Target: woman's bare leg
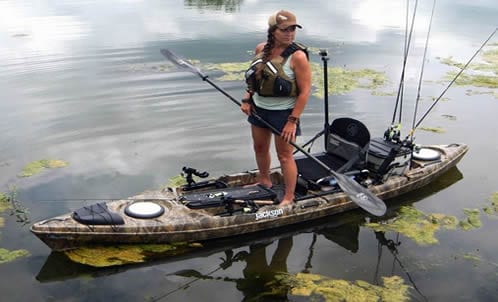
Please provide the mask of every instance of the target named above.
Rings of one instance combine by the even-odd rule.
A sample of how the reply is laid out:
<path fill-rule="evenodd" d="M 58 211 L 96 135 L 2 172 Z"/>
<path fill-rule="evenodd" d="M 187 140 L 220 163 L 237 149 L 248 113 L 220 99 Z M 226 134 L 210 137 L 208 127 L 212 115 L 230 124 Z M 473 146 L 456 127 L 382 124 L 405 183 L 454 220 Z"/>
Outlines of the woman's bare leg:
<path fill-rule="evenodd" d="M 285 186 L 285 192 L 280 204 L 285 205 L 293 203 L 294 198 L 294 194 L 297 180 L 297 166 L 294 159 L 293 153 L 294 147 L 279 136 L 275 136 L 275 141 L 278 159 L 279 159 L 283 175 Z"/>
<path fill-rule="evenodd" d="M 272 133 L 269 129 L 257 127 L 251 124 L 251 129 L 253 141 L 253 146 L 255 154 L 256 162 L 259 170 L 258 183 L 270 188 L 272 185 L 269 172 L 271 163 L 271 156 L 270 152 L 271 140 Z"/>

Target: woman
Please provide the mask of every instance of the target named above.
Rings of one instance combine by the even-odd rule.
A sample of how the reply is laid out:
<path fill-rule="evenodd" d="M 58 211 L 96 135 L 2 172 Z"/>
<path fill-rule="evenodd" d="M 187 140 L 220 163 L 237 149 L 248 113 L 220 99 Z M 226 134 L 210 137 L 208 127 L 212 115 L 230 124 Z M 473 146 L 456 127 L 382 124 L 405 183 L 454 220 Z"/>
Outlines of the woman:
<path fill-rule="evenodd" d="M 297 178 L 297 167 L 293 155 L 293 146 L 288 142 L 295 142 L 296 136 L 300 134 L 299 119 L 304 109 L 308 99 L 311 87 L 311 71 L 306 50 L 303 46 L 294 42 L 296 28 L 302 28 L 296 21 L 295 15 L 288 11 L 281 10 L 270 16 L 268 23 L 268 32 L 267 41 L 257 45 L 255 51 L 255 59 L 246 75 L 248 87 L 241 104 L 241 110 L 249 116 L 248 120 L 251 124 L 251 130 L 256 160 L 259 171 L 258 183 L 270 188 L 272 184 L 269 173 L 271 163 L 270 150 L 272 131 L 251 113 L 254 112 L 281 132 L 280 136 L 275 135 L 274 141 L 285 184 L 285 193 L 279 205 L 288 205 L 293 203 L 295 189 Z"/>

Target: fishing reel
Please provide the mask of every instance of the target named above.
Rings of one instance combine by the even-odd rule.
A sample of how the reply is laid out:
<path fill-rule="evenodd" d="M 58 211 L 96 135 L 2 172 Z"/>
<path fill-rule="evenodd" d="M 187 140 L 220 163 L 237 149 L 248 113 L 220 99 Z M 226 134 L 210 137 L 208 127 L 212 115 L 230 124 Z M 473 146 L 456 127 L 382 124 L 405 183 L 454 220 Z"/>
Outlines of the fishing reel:
<path fill-rule="evenodd" d="M 401 127 L 398 123 L 397 125 L 391 125 L 384 133 L 384 140 L 389 141 L 396 143 L 400 143 L 401 141 Z"/>
<path fill-rule="evenodd" d="M 193 168 L 189 167 L 183 167 L 182 170 L 183 171 L 182 176 L 184 176 L 187 182 L 188 187 L 189 187 L 196 183 L 194 179 L 193 180 L 193 175 L 201 178 L 205 178 L 209 176 L 209 173 L 205 171 L 204 172 L 200 172 Z"/>
<path fill-rule="evenodd" d="M 218 189 L 223 188 L 228 188 L 227 184 L 221 181 L 217 180 L 211 180 L 196 182 L 193 176 L 196 176 L 200 178 L 206 178 L 210 175 L 207 171 L 201 172 L 193 168 L 189 167 L 183 167 L 181 175 L 185 178 L 187 184 L 181 187 L 183 191 L 188 191 L 200 189 L 210 188 L 214 188 Z"/>

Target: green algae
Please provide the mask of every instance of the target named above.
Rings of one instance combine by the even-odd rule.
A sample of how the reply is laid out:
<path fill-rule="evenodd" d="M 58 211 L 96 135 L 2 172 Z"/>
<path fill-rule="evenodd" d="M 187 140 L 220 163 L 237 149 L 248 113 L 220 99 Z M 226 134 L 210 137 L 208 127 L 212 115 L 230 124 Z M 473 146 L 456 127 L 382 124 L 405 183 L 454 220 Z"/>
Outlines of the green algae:
<path fill-rule="evenodd" d="M 378 95 L 383 93 L 375 91 L 384 86 L 386 82 L 386 77 L 384 73 L 369 69 L 351 70 L 334 66 L 333 68 L 328 68 L 327 75 L 328 92 L 333 95 L 339 95 L 348 93 L 356 89 L 365 89 L 373 91 L 372 93 Z M 324 98 L 324 92 L 323 71 L 321 66 L 315 62 L 311 64 L 313 84 L 315 88 L 313 95 L 319 98 Z"/>
<path fill-rule="evenodd" d="M 40 173 L 45 169 L 50 169 L 66 167 L 69 163 L 65 161 L 61 160 L 53 159 L 46 160 L 48 159 L 44 159 L 42 160 L 34 161 L 26 165 L 18 176 L 21 177 L 29 177 Z"/>
<path fill-rule="evenodd" d="M 347 302 L 376 301 L 396 302 L 405 301 L 409 301 L 409 292 L 410 286 L 404 284 L 404 280 L 400 276 L 383 277 L 381 286 L 371 284 L 361 280 L 351 281 L 332 279 L 321 275 L 302 273 L 293 274 L 280 274 L 276 276 L 271 295 L 289 292 L 291 295 L 307 297 L 312 301 L 343 301 Z"/>
<path fill-rule="evenodd" d="M 172 187 L 177 187 L 188 184 L 187 183 L 187 182 L 184 175 L 182 174 L 169 178 L 168 183 L 164 186 L 165 188 L 169 187 L 174 188 Z"/>
<path fill-rule="evenodd" d="M 14 261 L 15 260 L 22 257 L 28 256 L 31 254 L 26 250 L 18 250 L 10 251 L 6 249 L 2 248 L 0 248 L 0 264 L 1 264 Z"/>
<path fill-rule="evenodd" d="M 467 217 L 459 222 L 459 227 L 464 230 L 469 230 L 477 228 L 480 228 L 482 224 L 480 218 L 480 213 L 479 209 L 463 209 L 464 213 Z"/>
<path fill-rule="evenodd" d="M 83 247 L 63 252 L 68 256 L 69 259 L 75 262 L 95 267 L 105 267 L 141 263 L 157 258 L 182 254 L 194 249 L 202 247 L 202 245 L 195 243 L 176 243 L 172 244 L 152 244 L 130 245 L 104 246 L 99 246 Z"/>
<path fill-rule="evenodd" d="M 12 206 L 10 202 L 10 200 L 8 196 L 4 193 L 0 192 L 0 213 L 2 213 L 8 209 L 10 209 Z"/>
<path fill-rule="evenodd" d="M 482 260 L 480 256 L 472 253 L 465 253 L 462 257 L 463 259 L 468 260 L 475 262 L 481 262 L 481 260 Z"/>
<path fill-rule="evenodd" d="M 7 194 L 0 192 L 0 214 L 6 211 L 7 210 L 12 208 L 12 205 L 8 196 L 7 195 Z M 4 218 L 2 217 L 0 217 L 0 227 L 3 227 L 4 225 Z"/>
<path fill-rule="evenodd" d="M 429 245 L 439 243 L 434 234 L 439 230 L 442 229 L 452 230 L 459 229 L 465 231 L 476 229 L 482 226 L 479 209 L 463 209 L 465 217 L 461 220 L 454 216 L 436 213 L 427 214 L 411 206 L 403 206 L 398 211 L 398 216 L 391 220 L 386 222 L 376 223 L 367 223 L 363 225 L 376 231 L 388 232 L 387 231 L 397 232 L 411 239 L 421 245 Z"/>
<path fill-rule="evenodd" d="M 494 192 L 489 199 L 491 204 L 483 209 L 483 212 L 488 215 L 497 216 L 498 214 L 498 192 Z"/>
<path fill-rule="evenodd" d="M 67 166 L 67 163 L 63 161 L 59 160 L 37 160 L 39 161 L 34 161 L 25 165 L 20 174 L 18 175 L 21 177 L 28 177 L 41 173 L 44 169 L 49 168 L 59 168 Z"/>
<path fill-rule="evenodd" d="M 404 206 L 399 209 L 397 217 L 387 223 L 366 223 L 365 226 L 374 230 L 384 232 L 389 231 L 398 232 L 413 240 L 420 245 L 429 245 L 439 243 L 435 236 L 435 233 L 442 228 L 445 229 L 455 229 L 458 224 L 458 220 L 456 217 L 442 214 L 426 214 L 416 208 L 409 206 Z"/>
<path fill-rule="evenodd" d="M 460 75 L 454 84 L 461 86 L 471 86 L 481 88 L 488 88 L 492 90 L 490 91 L 467 92 L 467 95 L 486 94 L 493 96 L 494 98 L 498 98 L 498 94 L 495 90 L 498 86 L 498 49 L 496 44 L 492 44 L 490 49 L 482 52 L 479 58 L 480 58 L 481 62 L 473 63 L 468 66 L 466 71 Z M 442 64 L 460 69 L 464 68 L 464 64 L 456 61 L 451 57 L 445 58 L 438 58 Z M 446 74 L 445 79 L 448 80 L 453 80 L 457 73 L 456 71 L 451 71 Z"/>
<path fill-rule="evenodd" d="M 384 73 L 369 69 L 351 70 L 344 68 L 334 67 L 328 69 L 327 75 L 328 77 L 328 86 L 330 94 L 343 94 L 348 93 L 356 89 L 363 89 L 372 90 L 374 95 L 392 95 L 392 93 L 377 92 L 376 90 L 384 86 L 386 82 L 386 77 Z M 232 62 L 213 64 L 204 64 L 203 69 L 220 72 L 223 74 L 216 76 L 216 80 L 225 81 L 244 81 L 244 74 L 250 64 L 250 60 L 245 62 Z M 323 67 L 317 63 L 310 63 L 312 76 L 313 95 L 320 98 L 324 98 Z"/>
<path fill-rule="evenodd" d="M 430 132 L 432 132 L 440 134 L 445 133 L 445 130 L 443 128 L 439 127 L 420 127 L 419 130 Z"/>

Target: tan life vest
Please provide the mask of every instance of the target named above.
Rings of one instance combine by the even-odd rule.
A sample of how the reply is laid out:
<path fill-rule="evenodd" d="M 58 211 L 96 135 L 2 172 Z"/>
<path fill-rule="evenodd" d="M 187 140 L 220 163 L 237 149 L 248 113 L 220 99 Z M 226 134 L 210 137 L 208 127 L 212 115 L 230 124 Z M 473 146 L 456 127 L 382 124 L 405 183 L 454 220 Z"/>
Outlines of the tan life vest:
<path fill-rule="evenodd" d="M 260 96 L 267 97 L 292 97 L 297 96 L 299 92 L 297 85 L 296 80 L 291 78 L 284 72 L 283 68 L 290 56 L 296 51 L 301 50 L 305 52 L 308 58 L 307 48 L 304 45 L 294 42 L 285 49 L 280 56 L 264 63 L 262 59 L 263 53 L 256 55 L 245 75 L 248 91 L 253 92 L 257 92 Z M 257 80 L 255 73 L 259 64 L 265 64 L 265 65 L 262 71 L 261 79 Z"/>

